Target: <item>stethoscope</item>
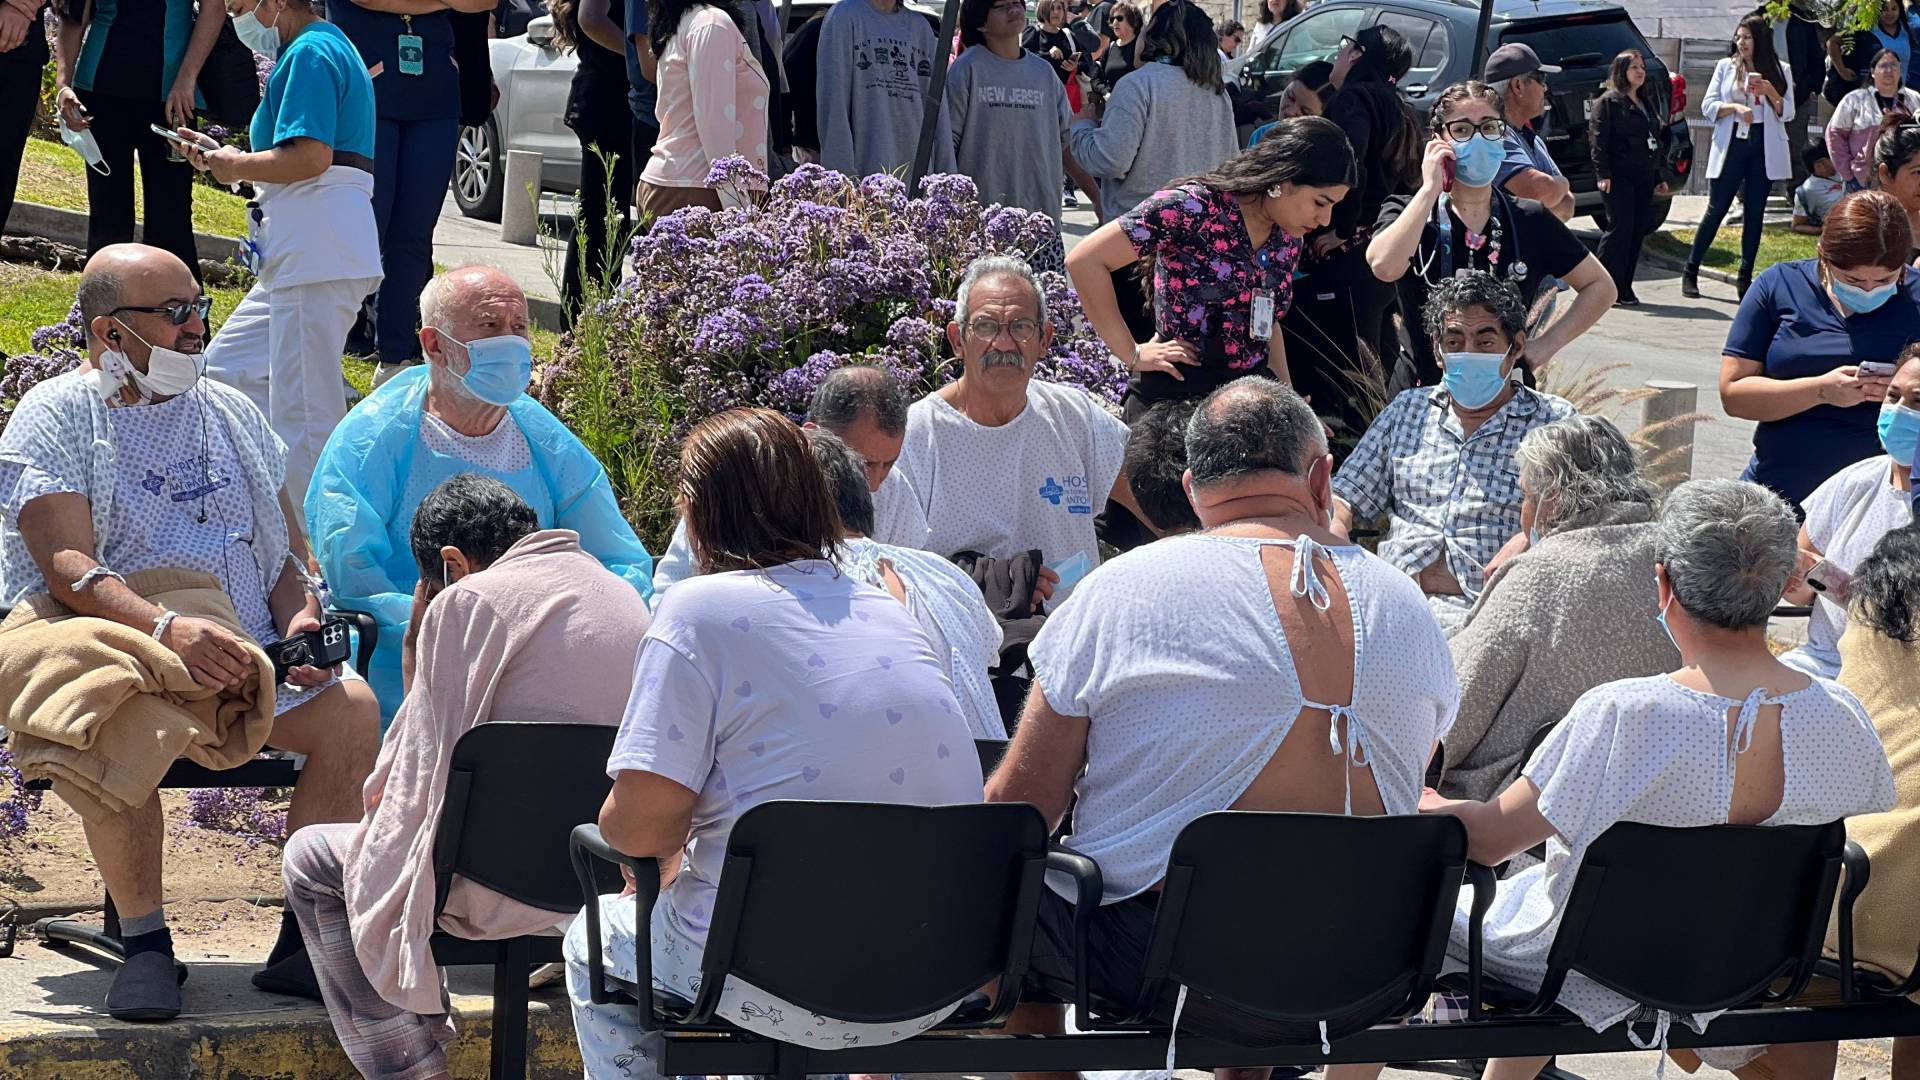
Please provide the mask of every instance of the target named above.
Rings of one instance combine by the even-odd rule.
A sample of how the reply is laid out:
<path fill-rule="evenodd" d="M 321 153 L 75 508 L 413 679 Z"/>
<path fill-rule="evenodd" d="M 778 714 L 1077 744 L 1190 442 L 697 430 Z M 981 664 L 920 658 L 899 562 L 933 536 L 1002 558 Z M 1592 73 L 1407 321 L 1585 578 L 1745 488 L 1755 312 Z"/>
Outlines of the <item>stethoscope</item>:
<path fill-rule="evenodd" d="M 1428 252 L 1418 268 L 1420 277 L 1431 285 L 1437 281 L 1428 274 L 1436 257 L 1441 262 L 1441 281 L 1454 276 L 1453 251 L 1451 244 L 1452 220 L 1449 195 L 1443 192 L 1434 209 L 1433 217 L 1439 238 L 1434 250 Z M 1497 188 L 1492 191 L 1491 199 L 1497 220 L 1490 213 L 1490 219 L 1503 235 L 1512 238 L 1516 256 L 1518 252 L 1518 237 L 1513 221 L 1511 204 Z M 1527 264 L 1516 257 L 1507 265 L 1507 276 L 1517 281 L 1527 276 Z M 1490 239 L 1498 243 L 1501 237 L 1490 235 Z M 1498 277 L 1498 268 L 1490 266 L 1490 270 Z"/>

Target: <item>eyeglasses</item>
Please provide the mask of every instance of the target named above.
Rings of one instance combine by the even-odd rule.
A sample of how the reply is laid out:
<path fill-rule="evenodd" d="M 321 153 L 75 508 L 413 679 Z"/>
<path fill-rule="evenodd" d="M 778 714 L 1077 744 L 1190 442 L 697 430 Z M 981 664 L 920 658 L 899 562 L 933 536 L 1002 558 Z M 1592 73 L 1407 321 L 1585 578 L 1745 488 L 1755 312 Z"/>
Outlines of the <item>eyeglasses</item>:
<path fill-rule="evenodd" d="M 1344 35 L 1340 38 L 1338 48 L 1342 50 L 1358 47 L 1357 39 L 1349 35 Z"/>
<path fill-rule="evenodd" d="M 966 327 L 968 335 L 979 341 L 990 342 L 998 338 L 1004 330 L 1016 343 L 1029 343 L 1037 338 L 1040 328 L 1035 320 L 1023 318 L 1004 324 L 990 317 L 980 316 L 970 320 Z"/>
<path fill-rule="evenodd" d="M 121 312 L 133 312 L 165 315 L 174 326 L 184 325 L 190 318 L 197 317 L 204 323 L 209 318 L 213 302 L 210 297 L 202 295 L 192 300 L 178 301 L 156 306 L 122 306 L 114 309 L 108 314 L 117 314 Z"/>
<path fill-rule="evenodd" d="M 1462 143 L 1477 133 L 1489 140 L 1499 140 L 1504 138 L 1508 131 L 1508 126 L 1504 120 L 1499 118 L 1490 118 L 1477 122 L 1463 119 L 1444 122 L 1442 129 L 1449 139 Z"/>

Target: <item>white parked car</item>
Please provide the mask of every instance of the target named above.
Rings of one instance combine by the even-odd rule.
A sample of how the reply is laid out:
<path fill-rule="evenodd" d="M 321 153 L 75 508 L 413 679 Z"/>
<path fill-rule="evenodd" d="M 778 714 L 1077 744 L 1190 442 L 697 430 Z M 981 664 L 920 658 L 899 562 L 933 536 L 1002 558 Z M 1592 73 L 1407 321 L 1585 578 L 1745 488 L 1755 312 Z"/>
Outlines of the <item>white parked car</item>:
<path fill-rule="evenodd" d="M 556 45 L 552 17 L 543 15 L 531 21 L 525 34 L 489 41 L 492 72 L 500 97 L 492 115 L 483 125 L 461 127 L 451 188 L 457 204 L 467 217 L 498 221 L 505 189 L 505 157 L 507 150 L 529 150 L 542 154 L 542 189 L 549 192 L 572 193 L 579 189 L 582 156 L 577 136 L 563 121 L 576 63 L 574 53 Z M 832 0 L 775 0 L 787 12 L 786 25 L 794 30 L 831 5 Z M 926 0 L 912 0 L 910 6 L 938 24 L 940 9 Z"/>

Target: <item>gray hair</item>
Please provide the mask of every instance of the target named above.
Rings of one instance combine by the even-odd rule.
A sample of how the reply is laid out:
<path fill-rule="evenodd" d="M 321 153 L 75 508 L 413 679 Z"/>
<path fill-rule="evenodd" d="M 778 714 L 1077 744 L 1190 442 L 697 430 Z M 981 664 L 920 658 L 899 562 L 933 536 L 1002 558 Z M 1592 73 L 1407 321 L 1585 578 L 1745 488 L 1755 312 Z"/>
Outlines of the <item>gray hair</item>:
<path fill-rule="evenodd" d="M 1474 307 L 1483 308 L 1495 317 L 1510 340 L 1516 337 L 1525 328 L 1527 311 L 1516 288 L 1485 271 L 1468 270 L 1433 286 L 1422 312 L 1422 317 L 1430 339 L 1438 342 L 1447 315 Z"/>
<path fill-rule="evenodd" d="M 94 269 L 84 273 L 77 289 L 76 300 L 79 306 L 83 325 L 91 324 L 92 320 L 109 314 L 124 304 L 124 281 L 117 273 L 103 269 Z"/>
<path fill-rule="evenodd" d="M 899 436 L 905 431 L 909 399 L 905 386 L 885 369 L 873 365 L 855 364 L 831 371 L 813 394 L 807 412 L 807 420 L 838 433 L 844 432 L 865 415 L 870 416 L 881 431 L 890 436 Z"/>
<path fill-rule="evenodd" d="M 1032 292 L 1035 300 L 1037 321 L 1044 328 L 1049 322 L 1047 302 L 1044 290 L 1033 269 L 1026 261 L 1014 256 L 995 255 L 981 257 L 970 264 L 957 290 L 955 322 L 963 327 L 969 319 L 971 292 L 975 285 L 990 277 L 1010 277 L 1020 279 Z"/>
<path fill-rule="evenodd" d="M 865 474 L 865 461 L 844 443 L 840 437 L 824 427 L 815 427 L 806 431 L 813 454 L 825 477 L 827 489 L 834 502 L 844 532 L 871 537 L 875 526 L 875 513 Z"/>
<path fill-rule="evenodd" d="M 1797 521 L 1781 497 L 1755 483 L 1725 479 L 1686 481 L 1668 496 L 1656 529 L 1655 560 L 1665 567 L 1677 604 L 1694 618 L 1718 627 L 1734 630 L 1765 626 L 1798 562 Z"/>
<path fill-rule="evenodd" d="M 422 289 L 419 296 L 421 326 L 445 327 L 454 314 L 452 310 L 456 291 L 455 280 L 480 272 L 500 275 L 505 281 L 513 282 L 512 278 L 498 267 L 482 263 L 468 263 L 453 268 L 432 277 Z"/>
<path fill-rule="evenodd" d="M 1639 474 L 1635 450 L 1616 426 L 1604 418 L 1575 415 L 1536 428 L 1523 438 L 1514 455 L 1522 480 L 1536 500 L 1535 524 L 1542 534 L 1594 525 L 1616 507 L 1638 505 L 1651 512 L 1658 500 L 1658 489 Z"/>
<path fill-rule="evenodd" d="M 1504 114 L 1504 104 L 1513 79 L 1509 78 L 1494 81 L 1488 84 L 1500 97 L 1502 105 L 1502 111 Z"/>
<path fill-rule="evenodd" d="M 1257 376 L 1244 376 L 1212 392 L 1196 410 L 1188 424 L 1186 438 L 1187 468 L 1197 489 L 1256 472 L 1277 471 L 1290 476 L 1302 476 L 1312 461 L 1327 453 L 1324 430 L 1318 417 L 1299 395 L 1287 385 Z"/>

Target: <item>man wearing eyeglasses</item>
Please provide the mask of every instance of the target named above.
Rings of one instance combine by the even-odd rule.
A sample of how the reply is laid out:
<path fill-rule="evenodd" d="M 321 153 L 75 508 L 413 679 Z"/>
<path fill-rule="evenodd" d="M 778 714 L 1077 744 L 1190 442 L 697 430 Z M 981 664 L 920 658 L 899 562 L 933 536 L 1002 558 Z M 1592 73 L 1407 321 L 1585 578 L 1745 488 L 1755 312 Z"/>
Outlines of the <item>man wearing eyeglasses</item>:
<path fill-rule="evenodd" d="M 927 549 L 948 558 L 967 551 L 1004 561 L 1038 549 L 1043 567 L 1033 603 L 1052 611 L 1100 560 L 1093 520 L 1110 496 L 1139 514 L 1121 473 L 1129 431 L 1124 423 L 1084 391 L 1034 378 L 1035 368 L 1053 341 L 1044 293 L 1029 265 L 1015 258 L 996 256 L 975 260 L 958 289 L 956 313 L 946 336 L 965 366 L 959 379 L 915 403 L 908 411 L 906 439 L 896 468 L 908 478 L 925 511 L 930 531 Z"/>
<path fill-rule="evenodd" d="M 170 762 L 140 760 L 189 723 L 200 761 L 209 748 L 244 761 L 265 744 L 306 756 L 287 826 L 358 820 L 361 790 L 378 747 L 377 708 L 366 684 L 311 666 L 293 667 L 276 693 L 262 646 L 321 627 L 322 601 L 304 567 L 309 554 L 284 486 L 288 450 L 244 394 L 202 376 L 210 306 L 184 262 L 161 249 L 131 244 L 105 247 L 88 262 L 76 297 L 86 328 L 88 358 L 78 369 L 40 383 L 24 394 L 0 437 L 0 602 L 44 618 L 83 616 L 82 637 L 53 645 L 44 628 L 29 636 L 19 609 L 0 638 L 0 676 L 14 702 L 38 701 L 39 707 L 5 715 L 25 771 L 62 780 L 54 789 L 83 817 L 89 847 L 118 911 L 127 957 L 105 999 L 114 1018 L 136 1021 L 170 1020 L 182 1007 L 172 945 L 161 906 L 163 819 L 152 786 Z M 268 966 L 306 964 L 298 929 L 288 916 Z M 271 727 L 230 733 L 229 715 L 253 716 L 262 697 L 271 702 Z M 214 721 L 187 706 L 212 694 L 220 701 Z M 61 716 L 78 716 L 65 731 L 48 730 Z M 74 685 L 54 685 L 69 670 Z"/>
<path fill-rule="evenodd" d="M 1508 129 L 1504 144 L 1506 155 L 1495 182 L 1515 196 L 1539 201 L 1563 221 L 1570 219 L 1575 208 L 1570 185 L 1551 156 L 1535 124 L 1548 113 L 1548 93 L 1546 75 L 1561 72 L 1561 67 L 1543 64 L 1531 46 L 1510 42 L 1491 52 L 1483 69 L 1483 80 L 1500 93 Z"/>

